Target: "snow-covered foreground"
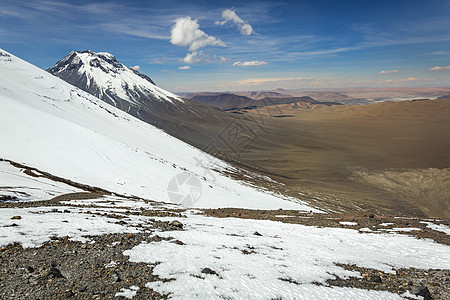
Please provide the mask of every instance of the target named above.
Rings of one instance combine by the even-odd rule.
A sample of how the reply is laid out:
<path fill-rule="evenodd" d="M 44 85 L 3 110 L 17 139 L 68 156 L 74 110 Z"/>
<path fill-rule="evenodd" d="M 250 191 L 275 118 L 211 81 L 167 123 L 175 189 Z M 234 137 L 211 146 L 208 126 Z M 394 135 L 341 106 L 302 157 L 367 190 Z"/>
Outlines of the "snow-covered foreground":
<path fill-rule="evenodd" d="M 359 276 L 358 272 L 348 271 L 335 264 L 350 264 L 391 272 L 395 269 L 412 267 L 424 269 L 450 269 L 450 247 L 427 240 L 420 240 L 413 237 L 394 233 L 361 233 L 356 230 L 339 228 L 322 228 L 264 220 L 206 217 L 193 210 L 183 213 L 187 218 L 177 218 L 183 225 L 184 231 L 162 231 L 151 226 L 154 221 L 172 221 L 176 218 L 137 215 L 140 209 L 129 200 L 116 197 L 105 197 L 100 199 L 67 201 L 68 206 L 28 208 L 4 208 L 0 210 L 0 247 L 17 241 L 25 247 L 38 247 L 44 242 L 57 237 L 69 236 L 72 240 L 89 242 L 89 236 L 111 233 L 151 233 L 148 240 L 124 252 L 131 262 L 141 262 L 155 266 L 152 273 L 165 280 L 148 282 L 145 287 L 162 294 L 169 294 L 171 299 L 364 299 L 404 299 L 399 295 L 386 292 L 328 286 L 325 280 L 340 277 Z M 132 296 L 139 293 L 139 289 L 117 290 L 118 295 Z M 104 207 L 107 201 L 113 206 L 120 204 L 120 208 Z M 113 214 L 122 216 L 121 220 L 111 217 Z M 151 239 L 157 235 L 163 239 Z"/>
<path fill-rule="evenodd" d="M 4 246 L 16 242 L 20 243 L 25 248 L 34 247 L 38 247 L 53 237 L 60 237 L 69 236 L 72 240 L 79 241 L 88 241 L 87 235 L 98 235 L 110 233 L 135 233 L 141 231 L 134 227 L 129 227 L 118 224 L 117 219 L 99 216 L 88 212 L 99 212 L 100 211 L 85 209 L 79 209 L 71 207 L 40 207 L 38 208 L 4 208 L 0 209 L 0 246 Z M 22 219 L 10 219 L 18 215 Z"/>
<path fill-rule="evenodd" d="M 161 278 L 175 279 L 167 282 L 150 282 L 146 286 L 164 294 L 170 293 L 173 299 L 196 299 L 276 299 L 372 299 L 401 298 L 385 293 L 321 286 L 317 286 L 311 283 L 323 283 L 336 275 L 343 278 L 358 275 L 335 265 L 335 263 L 354 264 L 361 267 L 367 267 L 389 272 L 396 268 L 410 267 L 423 268 L 450 268 L 450 247 L 425 240 L 418 240 L 409 236 L 386 234 L 362 234 L 355 230 L 347 229 L 320 228 L 269 221 L 238 219 L 231 218 L 223 219 L 191 215 L 185 222 L 187 226 L 185 231 L 164 232 L 157 234 L 174 240 L 145 243 L 125 252 L 132 262 L 144 262 L 157 265 L 153 271 Z M 205 274 L 201 272 L 207 267 L 217 274 Z"/>
<path fill-rule="evenodd" d="M 136 196 L 157 201 L 169 202 L 174 199 L 168 197 L 168 183 L 181 172 L 193 176 L 201 185 L 200 192 L 196 190 L 196 196 L 200 196 L 194 206 L 206 208 L 231 207 L 263 209 L 276 209 L 281 208 L 317 211 L 296 199 L 286 199 L 280 196 L 261 191 L 225 176 L 219 170 L 233 169 L 230 165 L 218 160 L 146 123 L 139 120 L 74 87 L 52 75 L 0 49 L 0 100 L 2 107 L 0 111 L 0 139 L 2 143 L 0 150 L 0 158 L 12 160 L 73 181 L 102 188 L 113 192 Z M 187 190 L 180 189 L 174 193 L 184 194 Z"/>

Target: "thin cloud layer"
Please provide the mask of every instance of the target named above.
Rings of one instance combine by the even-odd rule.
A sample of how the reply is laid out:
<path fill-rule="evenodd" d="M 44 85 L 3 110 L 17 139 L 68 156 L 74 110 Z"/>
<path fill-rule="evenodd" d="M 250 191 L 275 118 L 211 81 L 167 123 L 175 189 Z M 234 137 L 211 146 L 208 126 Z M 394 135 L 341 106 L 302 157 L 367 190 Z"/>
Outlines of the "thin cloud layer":
<path fill-rule="evenodd" d="M 191 53 L 187 53 L 183 61 L 188 64 L 193 64 L 201 62 L 210 62 L 207 55 L 206 55 L 201 51 L 194 51 Z"/>
<path fill-rule="evenodd" d="M 170 42 L 175 45 L 182 46 L 188 46 L 190 51 L 194 51 L 207 46 L 214 46 L 225 47 L 226 45 L 223 41 L 207 34 L 203 31 L 199 29 L 199 24 L 197 20 L 190 17 L 185 17 L 181 18 L 177 18 L 174 25 L 171 30 L 171 38 Z"/>
<path fill-rule="evenodd" d="M 188 65 L 186 66 L 182 66 L 178 67 L 178 69 L 183 70 L 188 70 L 192 68 Z"/>
<path fill-rule="evenodd" d="M 235 12 L 235 11 L 228 9 L 227 9 L 222 12 L 222 18 L 225 20 L 220 21 L 216 21 L 215 24 L 220 25 L 224 25 L 229 22 L 230 22 L 237 26 L 241 33 L 243 35 L 250 36 L 248 35 L 256 34 L 251 25 L 246 21 L 245 21 L 238 16 Z"/>
<path fill-rule="evenodd" d="M 233 63 L 233 66 L 256 66 L 269 64 L 267 62 L 263 61 L 246 61 L 242 62 L 238 61 Z"/>
<path fill-rule="evenodd" d="M 450 70 L 450 66 L 443 67 L 437 66 L 429 69 L 431 71 L 437 71 Z"/>
<path fill-rule="evenodd" d="M 384 71 L 385 70 L 381 71 L 380 70 L 379 74 L 386 74 L 398 72 L 398 70 L 394 70 Z"/>
<path fill-rule="evenodd" d="M 132 69 L 138 71 L 140 70 L 140 66 L 138 65 L 130 67 Z"/>

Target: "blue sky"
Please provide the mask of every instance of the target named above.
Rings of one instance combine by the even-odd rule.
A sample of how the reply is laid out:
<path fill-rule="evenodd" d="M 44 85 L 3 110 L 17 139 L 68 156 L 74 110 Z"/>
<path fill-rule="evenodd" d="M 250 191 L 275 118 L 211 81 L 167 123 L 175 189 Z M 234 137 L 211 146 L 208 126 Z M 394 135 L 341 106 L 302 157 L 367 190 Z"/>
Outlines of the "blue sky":
<path fill-rule="evenodd" d="M 289 89 L 304 88 L 309 89 L 359 87 L 450 86 L 450 1 L 445 0 L 337 1 L 197 1 L 62 1 L 42 0 L 30 1 L 2 0 L 0 7 L 0 47 L 42 68 L 48 68 L 73 50 L 107 51 L 128 66 L 137 66 L 160 86 L 174 92 L 195 91 L 254 90 L 282 88 Z"/>

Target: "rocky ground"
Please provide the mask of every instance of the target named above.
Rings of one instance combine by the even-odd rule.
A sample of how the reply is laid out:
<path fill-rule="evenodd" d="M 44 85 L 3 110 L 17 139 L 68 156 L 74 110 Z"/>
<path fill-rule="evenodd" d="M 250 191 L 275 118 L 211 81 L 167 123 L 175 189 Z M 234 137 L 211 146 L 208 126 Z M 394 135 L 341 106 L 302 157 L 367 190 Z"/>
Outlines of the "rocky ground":
<path fill-rule="evenodd" d="M 140 211 L 130 210 L 128 214 L 159 217 L 176 217 L 178 221 L 167 222 L 151 219 L 151 225 L 141 233 L 127 234 L 109 234 L 98 236 L 90 236 L 90 242 L 71 241 L 68 237 L 56 237 L 37 248 L 24 249 L 18 244 L 11 244 L 0 249 L 0 299 L 121 299 L 120 291 L 132 291 L 131 286 L 140 288 L 133 299 L 163 299 L 167 297 L 144 287 L 147 282 L 166 280 L 159 278 L 152 273 L 154 265 L 130 262 L 128 257 L 123 255 L 124 251 L 132 248 L 144 241 L 150 242 L 162 238 L 151 234 L 155 231 L 183 230 L 183 216 L 178 209 L 155 210 L 141 209 Z M 449 225 L 449 220 L 422 220 L 415 218 L 398 218 L 391 216 L 365 215 L 321 214 L 304 213 L 284 210 L 267 211 L 236 209 L 201 210 L 197 212 L 220 218 L 229 217 L 259 219 L 267 219 L 276 221 L 322 227 L 336 227 L 358 229 L 362 234 L 394 231 L 399 234 L 406 234 L 421 238 L 431 239 L 438 243 L 450 245 L 450 238 L 446 233 L 430 229 L 427 225 L 430 221 L 435 224 Z M 338 277 L 327 281 L 328 285 L 334 286 L 387 291 L 399 294 L 421 295 L 425 299 L 450 299 L 450 270 L 399 269 L 392 273 L 385 273 L 378 270 L 358 267 L 351 265 L 339 265 L 347 270 L 358 271 L 362 276 L 343 279 Z M 66 195 L 44 203 L 32 202 L 23 203 L 0 202 L 0 207 L 70 206 L 69 200 L 97 198 L 99 194 L 84 194 L 82 195 Z M 108 214 L 108 217 L 116 218 L 118 223 L 123 222 L 123 215 Z M 403 231 L 398 228 L 407 228 L 418 230 Z M 11 221 L 18 220 L 21 216 L 14 216 Z M 210 273 L 215 271 L 205 269 L 204 273 Z"/>

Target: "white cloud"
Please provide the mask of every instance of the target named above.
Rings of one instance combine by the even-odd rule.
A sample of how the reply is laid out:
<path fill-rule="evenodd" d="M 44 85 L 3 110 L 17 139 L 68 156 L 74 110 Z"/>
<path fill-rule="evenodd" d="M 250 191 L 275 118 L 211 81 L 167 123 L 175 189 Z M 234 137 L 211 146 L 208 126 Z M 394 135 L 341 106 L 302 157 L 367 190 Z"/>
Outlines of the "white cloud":
<path fill-rule="evenodd" d="M 382 83 L 400 83 L 415 81 L 416 81 L 420 79 L 413 77 L 409 77 L 411 78 L 394 79 L 390 79 L 379 81 L 377 82 Z"/>
<path fill-rule="evenodd" d="M 130 67 L 130 68 L 135 70 L 138 71 L 140 70 L 140 66 L 138 65 L 134 66 Z"/>
<path fill-rule="evenodd" d="M 398 72 L 398 70 L 394 70 L 384 71 L 385 70 L 381 71 L 380 70 L 379 74 L 386 74 Z"/>
<path fill-rule="evenodd" d="M 194 51 L 191 53 L 187 53 L 183 61 L 184 62 L 188 64 L 193 64 L 201 62 L 211 62 L 207 55 L 203 54 L 203 52 L 201 51 Z"/>
<path fill-rule="evenodd" d="M 188 65 L 185 66 L 182 66 L 178 67 L 178 69 L 183 70 L 188 70 L 192 68 Z"/>
<path fill-rule="evenodd" d="M 207 34 L 203 31 L 199 29 L 199 25 L 197 20 L 190 17 L 184 17 L 182 18 L 177 18 L 174 25 L 171 30 L 171 43 L 175 45 L 184 46 L 189 46 L 189 51 L 194 51 L 209 45 L 216 46 L 225 47 L 226 45 L 223 41 Z"/>
<path fill-rule="evenodd" d="M 231 22 L 235 24 L 238 28 L 240 31 L 242 35 L 249 35 L 256 34 L 251 25 L 247 22 L 240 18 L 233 10 L 227 9 L 222 12 L 222 18 L 225 20 L 220 21 L 216 21 L 215 24 L 219 25 L 223 25 L 227 23 L 227 22 Z"/>
<path fill-rule="evenodd" d="M 437 66 L 429 69 L 431 71 L 437 71 L 450 70 L 450 66 L 443 67 Z"/>
<path fill-rule="evenodd" d="M 246 61 L 242 62 L 238 61 L 233 63 L 233 66 L 256 66 L 269 64 L 267 62 L 263 61 Z"/>

